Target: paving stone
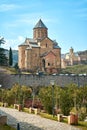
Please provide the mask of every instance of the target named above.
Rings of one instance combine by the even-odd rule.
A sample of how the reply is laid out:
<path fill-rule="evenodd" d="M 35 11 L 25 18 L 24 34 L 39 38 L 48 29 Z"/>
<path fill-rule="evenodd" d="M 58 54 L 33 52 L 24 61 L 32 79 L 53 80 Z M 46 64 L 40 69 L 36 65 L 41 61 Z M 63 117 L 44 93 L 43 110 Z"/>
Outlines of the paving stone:
<path fill-rule="evenodd" d="M 21 130 L 79 130 L 79 129 L 73 126 L 60 122 L 54 121 L 49 119 L 43 118 L 38 115 L 30 114 L 23 112 L 19 112 L 18 110 L 9 108 L 0 107 L 0 113 L 3 115 L 7 115 L 7 123 L 12 126 L 16 128 L 17 128 L 17 123 L 21 124 L 20 125 Z"/>

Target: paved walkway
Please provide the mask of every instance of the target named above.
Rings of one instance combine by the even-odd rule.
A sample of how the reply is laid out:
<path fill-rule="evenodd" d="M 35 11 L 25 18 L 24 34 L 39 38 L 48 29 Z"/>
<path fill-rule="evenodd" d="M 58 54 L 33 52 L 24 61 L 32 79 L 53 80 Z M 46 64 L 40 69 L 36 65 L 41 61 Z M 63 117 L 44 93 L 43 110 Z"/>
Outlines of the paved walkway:
<path fill-rule="evenodd" d="M 19 110 L 8 108 L 0 107 L 0 114 L 3 115 L 7 115 L 7 123 L 12 126 L 16 128 L 17 128 L 17 123 L 20 123 L 20 126 L 21 130 L 78 130 L 80 129 L 76 128 L 73 126 L 63 123 L 47 119 L 43 118 L 38 115 L 30 114 L 22 112 L 17 111 Z"/>

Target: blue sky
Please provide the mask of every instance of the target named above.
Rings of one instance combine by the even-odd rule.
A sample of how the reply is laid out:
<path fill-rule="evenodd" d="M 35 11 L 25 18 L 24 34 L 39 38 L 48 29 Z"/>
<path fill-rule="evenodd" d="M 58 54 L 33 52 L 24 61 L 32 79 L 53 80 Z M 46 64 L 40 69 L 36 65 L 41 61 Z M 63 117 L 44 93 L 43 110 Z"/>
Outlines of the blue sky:
<path fill-rule="evenodd" d="M 2 36 L 5 38 L 6 42 L 6 44 L 2 47 L 9 49 L 9 47 L 12 47 L 12 49 L 18 49 L 18 45 L 19 45 L 24 41 L 26 37 L 32 38 L 33 36 L 33 28 L 40 18 L 48 28 L 48 37 L 52 39 L 52 40 L 56 40 L 61 48 L 61 52 L 63 53 L 67 53 L 71 47 L 73 47 L 75 52 L 78 51 L 80 51 L 87 50 L 87 0 L 22 0 L 1 0 L 0 3 L 0 36 Z"/>

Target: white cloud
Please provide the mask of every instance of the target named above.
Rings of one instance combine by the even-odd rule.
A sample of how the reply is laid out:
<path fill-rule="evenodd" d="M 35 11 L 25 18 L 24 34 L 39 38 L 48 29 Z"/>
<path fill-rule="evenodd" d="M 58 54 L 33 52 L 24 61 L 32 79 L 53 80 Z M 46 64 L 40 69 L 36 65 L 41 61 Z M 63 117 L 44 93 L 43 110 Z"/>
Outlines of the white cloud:
<path fill-rule="evenodd" d="M 25 38 L 22 36 L 18 36 L 17 39 L 6 39 L 6 43 L 3 45 L 3 49 L 4 48 L 9 50 L 10 46 L 13 50 L 18 50 L 18 46 L 23 42 L 24 42 Z"/>
<path fill-rule="evenodd" d="M 0 12 L 3 12 L 13 10 L 18 8 L 20 6 L 13 4 L 1 4 L 0 7 Z"/>

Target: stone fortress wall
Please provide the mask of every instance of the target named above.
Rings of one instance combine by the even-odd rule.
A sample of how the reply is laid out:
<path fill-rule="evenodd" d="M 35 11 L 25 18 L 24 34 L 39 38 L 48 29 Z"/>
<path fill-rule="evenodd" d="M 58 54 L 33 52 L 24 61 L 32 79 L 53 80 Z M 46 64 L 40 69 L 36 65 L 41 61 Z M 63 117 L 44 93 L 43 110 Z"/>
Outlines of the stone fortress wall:
<path fill-rule="evenodd" d="M 20 83 L 19 84 L 33 87 L 34 86 L 50 86 L 50 81 L 53 80 L 55 81 L 55 85 L 57 85 L 63 87 L 67 85 L 67 84 L 74 83 L 78 85 L 79 87 L 84 85 L 87 84 L 87 75 L 78 75 L 80 76 L 74 75 L 61 75 L 63 74 L 59 75 L 40 75 L 42 76 L 37 75 L 19 74 L 21 75 L 17 74 L 11 74 L 13 75 L 9 75 L 9 79 L 8 84 L 6 84 L 4 85 L 10 88 L 16 83 Z"/>

